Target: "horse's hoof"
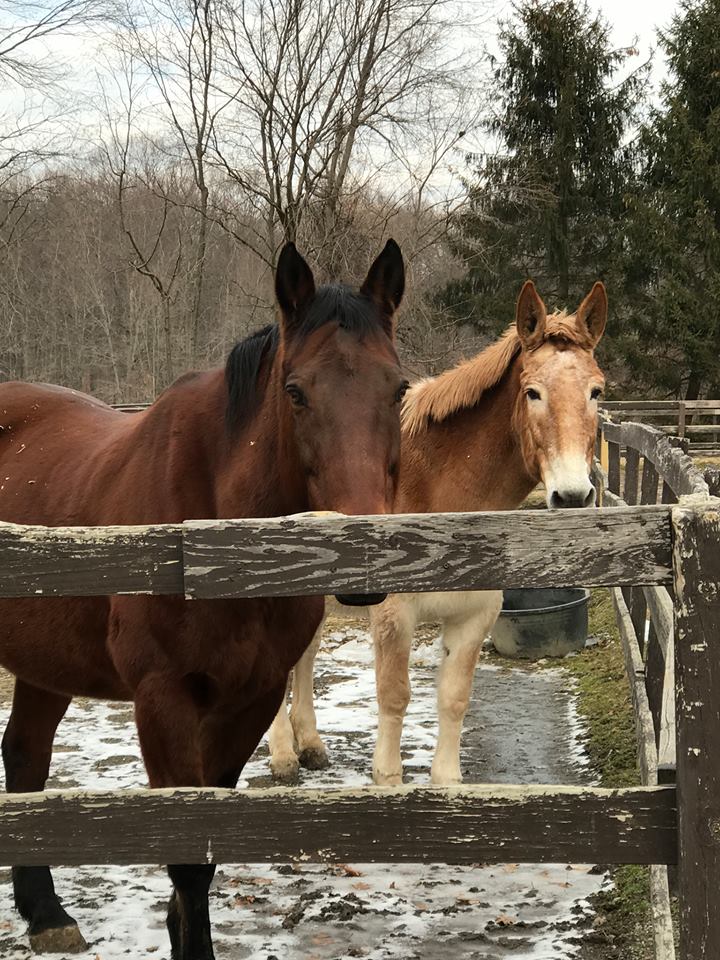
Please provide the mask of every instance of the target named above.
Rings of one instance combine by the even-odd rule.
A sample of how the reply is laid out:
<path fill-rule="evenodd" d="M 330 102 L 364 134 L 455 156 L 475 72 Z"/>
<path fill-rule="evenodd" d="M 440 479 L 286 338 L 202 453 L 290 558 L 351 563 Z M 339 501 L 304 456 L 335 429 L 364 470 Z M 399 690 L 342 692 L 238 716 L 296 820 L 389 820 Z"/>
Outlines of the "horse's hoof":
<path fill-rule="evenodd" d="M 300 752 L 299 759 L 300 764 L 305 768 L 311 770 L 320 770 L 329 767 L 329 759 L 326 751 L 324 747 L 309 747 L 304 749 Z"/>
<path fill-rule="evenodd" d="M 298 782 L 300 765 L 297 756 L 291 758 L 271 759 L 270 764 L 273 779 L 281 783 L 288 784 L 294 784 Z"/>
<path fill-rule="evenodd" d="M 61 927 L 48 928 L 40 932 L 30 934 L 30 946 L 33 953 L 44 954 L 54 953 L 59 954 L 82 953 L 88 949 L 88 945 L 79 930 L 75 923 Z"/>

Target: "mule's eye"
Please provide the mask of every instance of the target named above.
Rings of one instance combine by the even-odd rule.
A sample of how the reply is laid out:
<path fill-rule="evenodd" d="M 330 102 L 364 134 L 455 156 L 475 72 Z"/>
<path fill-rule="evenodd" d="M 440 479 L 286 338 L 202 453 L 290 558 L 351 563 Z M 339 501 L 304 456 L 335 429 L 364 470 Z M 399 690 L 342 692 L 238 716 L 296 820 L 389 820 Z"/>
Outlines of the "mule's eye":
<path fill-rule="evenodd" d="M 407 392 L 409 388 L 409 384 L 406 380 L 398 389 L 395 395 L 394 402 L 396 403 L 400 403 Z"/>
<path fill-rule="evenodd" d="M 286 392 L 295 406 L 307 406 L 306 398 L 301 389 L 294 384 L 288 384 L 284 387 Z"/>
<path fill-rule="evenodd" d="M 594 387 L 591 391 L 590 395 L 592 400 L 598 400 L 602 397 L 603 393 L 603 389 L 599 387 Z"/>
<path fill-rule="evenodd" d="M 540 393 L 536 390 L 532 388 L 526 389 L 526 397 L 530 400 L 540 400 L 541 398 Z"/>

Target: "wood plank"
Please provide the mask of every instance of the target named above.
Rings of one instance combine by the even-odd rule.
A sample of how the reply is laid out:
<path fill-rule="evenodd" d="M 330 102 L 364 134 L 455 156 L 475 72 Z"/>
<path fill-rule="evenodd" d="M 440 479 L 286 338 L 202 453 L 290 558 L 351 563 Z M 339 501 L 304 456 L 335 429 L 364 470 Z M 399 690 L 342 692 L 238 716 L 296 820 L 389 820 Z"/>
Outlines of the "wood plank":
<path fill-rule="evenodd" d="M 720 941 L 720 911 L 716 902 L 720 882 L 720 679 L 720 499 L 688 498 L 673 511 L 676 634 L 675 638 L 676 672 L 677 783 L 679 799 L 679 848 L 680 956 L 685 960 L 705 960 L 716 955 Z"/>
<path fill-rule="evenodd" d="M 412 592 L 574 585 L 603 585 L 669 582 L 670 553 L 668 513 L 664 507 L 633 507 L 604 512 L 595 510 L 513 511 L 427 515 L 386 515 L 378 517 L 308 516 L 255 520 L 192 521 L 184 525 L 185 586 L 187 598 L 274 596 L 339 593 Z"/>
<path fill-rule="evenodd" d="M 677 844 L 674 787 L 605 790 L 594 788 L 487 785 L 447 788 L 413 787 L 324 790 L 305 789 L 116 791 L 107 793 L 72 791 L 4 795 L 0 801 L 0 864 L 108 864 L 232 862 L 286 862 L 290 859 L 349 862 L 446 862 L 454 864 L 488 862 L 669 863 L 675 861 Z"/>
<path fill-rule="evenodd" d="M 36 596 L 91 596 L 132 593 L 183 594 L 182 527 L 178 525 L 55 528 L 18 525 L 0 522 L 0 598 Z"/>
<path fill-rule="evenodd" d="M 603 400 L 600 405 L 600 410 L 617 411 L 631 410 L 646 411 L 654 409 L 667 411 L 676 410 L 682 402 L 688 410 L 699 410 L 720 411 L 720 400 L 703 399 L 701 400 L 633 400 L 613 401 Z"/>
<path fill-rule="evenodd" d="M 675 960 L 675 942 L 670 899 L 667 867 L 662 865 L 651 865 L 650 870 L 650 895 L 654 944 L 654 960 Z"/>
<path fill-rule="evenodd" d="M 649 707 L 645 683 L 645 671 L 639 647 L 625 602 L 620 589 L 615 588 L 611 592 L 621 639 L 626 668 L 634 710 L 638 751 L 638 760 L 642 784 L 652 786 L 657 782 L 657 752 L 654 727 Z"/>
<path fill-rule="evenodd" d="M 656 504 L 658 497 L 659 477 L 653 461 L 644 456 L 643 461 L 643 467 L 640 500 L 641 504 Z"/>
<path fill-rule="evenodd" d="M 700 472 L 694 465 L 690 457 L 676 444 L 653 428 L 644 424 L 632 423 L 622 423 L 623 444 L 633 448 L 653 463 L 660 477 L 672 490 L 677 496 L 693 494 L 709 494 L 708 488 Z"/>

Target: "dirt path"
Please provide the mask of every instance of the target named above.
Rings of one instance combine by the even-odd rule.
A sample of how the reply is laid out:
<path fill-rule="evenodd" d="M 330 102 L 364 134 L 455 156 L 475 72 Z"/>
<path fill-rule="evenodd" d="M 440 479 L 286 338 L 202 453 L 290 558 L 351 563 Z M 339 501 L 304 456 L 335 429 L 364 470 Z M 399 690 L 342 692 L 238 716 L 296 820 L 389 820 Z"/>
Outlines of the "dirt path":
<path fill-rule="evenodd" d="M 452 868 L 440 865 L 289 865 L 277 867 L 244 864 L 220 867 L 211 902 L 218 958 L 237 960 L 343 960 L 350 957 L 440 960 L 562 960 L 576 956 L 583 931 L 592 923 L 587 898 L 600 889 L 604 877 L 588 867 L 503 865 L 494 867 Z M 562 670 L 508 670 L 485 662 L 478 670 L 462 761 L 467 780 L 504 783 L 588 783 L 571 691 Z M 163 919 L 169 883 L 159 868 L 92 868 L 56 871 L 56 885 L 92 947 L 86 956 L 94 960 L 147 957 L 169 960 Z M 329 786 L 368 784 L 375 718 L 372 667 L 367 639 L 362 631 L 350 629 L 335 633 L 319 667 L 319 720 L 334 762 L 330 771 L 303 774 L 304 783 Z M 51 786 L 113 788 L 144 783 L 130 709 L 124 704 L 75 703 L 59 731 Z M 413 700 L 408 719 L 405 755 L 409 781 L 427 782 L 435 729 L 433 653 L 422 647 L 413 669 Z M 6 960 L 24 960 L 29 956 L 23 923 L 11 908 L 8 875 L 4 871 L 0 915 L 0 955 Z M 266 749 L 262 745 L 246 770 L 246 784 L 268 783 Z M 0 708 L 0 722 L 5 723 L 7 705 Z"/>

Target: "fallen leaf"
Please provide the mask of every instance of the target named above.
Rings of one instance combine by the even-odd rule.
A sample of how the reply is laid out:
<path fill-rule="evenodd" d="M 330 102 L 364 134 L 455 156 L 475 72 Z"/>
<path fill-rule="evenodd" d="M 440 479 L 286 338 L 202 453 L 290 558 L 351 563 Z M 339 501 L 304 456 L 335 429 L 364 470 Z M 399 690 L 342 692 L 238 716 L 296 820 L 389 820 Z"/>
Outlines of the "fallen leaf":
<path fill-rule="evenodd" d="M 250 905 L 256 903 L 256 897 L 252 895 L 247 895 L 237 894 L 234 899 L 235 905 Z"/>
<path fill-rule="evenodd" d="M 413 905 L 417 910 L 426 911 L 430 910 L 430 906 L 426 903 L 422 902 L 414 902 Z"/>
<path fill-rule="evenodd" d="M 515 863 L 508 863 L 503 866 L 504 873 L 513 873 L 517 870 L 519 865 Z"/>
<path fill-rule="evenodd" d="M 358 890 L 367 890 L 371 889 L 371 885 L 363 881 L 359 881 L 359 882 L 352 884 L 353 889 Z"/>
<path fill-rule="evenodd" d="M 510 926 L 514 925 L 517 921 L 513 918 L 507 915 L 501 914 L 495 918 L 495 923 L 500 926 Z"/>
<path fill-rule="evenodd" d="M 333 872 L 336 876 L 359 877 L 363 876 L 363 873 L 346 864 L 337 864 L 332 867 Z"/>

